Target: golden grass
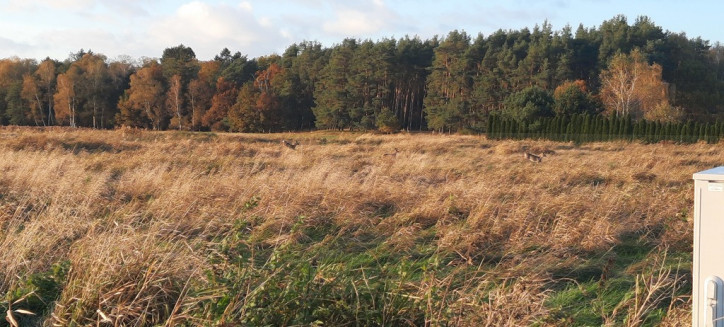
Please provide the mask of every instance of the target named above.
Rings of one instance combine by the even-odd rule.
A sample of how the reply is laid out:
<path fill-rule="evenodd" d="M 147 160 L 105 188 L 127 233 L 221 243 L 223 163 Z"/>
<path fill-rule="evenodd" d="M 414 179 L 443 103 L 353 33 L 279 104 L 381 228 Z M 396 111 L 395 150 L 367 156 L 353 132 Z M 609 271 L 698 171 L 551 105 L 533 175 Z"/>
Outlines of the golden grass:
<path fill-rule="evenodd" d="M 29 275 L 48 270 L 54 264 L 69 259 L 70 269 L 59 299 L 45 318 L 47 323 L 88 325 L 110 320 L 117 325 L 151 325 L 193 320 L 183 314 L 183 304 L 194 301 L 185 292 L 188 281 L 203 281 L 214 242 L 231 229 L 234 221 L 243 217 L 259 217 L 248 231 L 252 239 L 272 248 L 307 241 L 294 227 L 302 216 L 305 227 L 328 223 L 353 240 L 371 235 L 383 239 L 382 246 L 388 251 L 403 255 L 431 239 L 436 252 L 452 256 L 451 267 L 473 267 L 485 263 L 496 267 L 458 287 L 444 276 L 434 276 L 424 282 L 412 283 L 420 298 L 433 287 L 458 292 L 457 303 L 448 303 L 461 312 L 454 325 L 482 325 L 559 324 L 546 318 L 552 313 L 543 305 L 556 271 L 573 270 L 587 253 L 605 253 L 620 243 L 623 235 L 635 233 L 656 247 L 690 252 L 693 172 L 724 164 L 721 145 L 597 143 L 578 145 L 540 141 L 489 141 L 482 137 L 420 134 L 379 135 L 318 132 L 268 135 L 163 133 L 129 130 L 107 131 L 56 129 L 4 128 L 0 130 L 0 285 L 0 295 L 16 289 Z M 688 322 L 687 304 L 678 304 L 663 321 L 671 326 Z M 520 153 L 546 153 L 542 163 L 527 162 Z M 296 150 L 282 146 L 282 139 L 300 141 Z M 435 324 L 438 309 L 430 307 L 429 322 Z M 258 206 L 245 205 L 258 198 Z M 489 299 L 483 303 L 478 293 Z"/>

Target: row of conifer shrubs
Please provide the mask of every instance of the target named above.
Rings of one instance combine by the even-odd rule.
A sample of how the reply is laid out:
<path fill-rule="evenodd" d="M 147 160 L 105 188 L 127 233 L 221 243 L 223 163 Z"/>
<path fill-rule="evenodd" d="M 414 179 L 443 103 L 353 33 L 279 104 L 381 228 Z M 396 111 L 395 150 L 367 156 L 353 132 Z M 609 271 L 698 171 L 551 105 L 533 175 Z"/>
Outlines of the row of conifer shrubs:
<path fill-rule="evenodd" d="M 667 122 L 640 120 L 635 120 L 628 116 L 608 117 L 600 115 L 579 114 L 568 117 L 561 116 L 541 118 L 533 122 L 519 121 L 495 115 L 490 116 L 487 126 L 487 138 L 492 139 L 543 139 L 566 142 L 572 141 L 577 143 L 590 142 L 613 141 L 621 140 L 626 141 L 641 141 L 649 143 L 668 141 L 679 143 L 692 143 L 703 141 L 710 143 L 717 143 L 724 134 L 724 122 Z"/>

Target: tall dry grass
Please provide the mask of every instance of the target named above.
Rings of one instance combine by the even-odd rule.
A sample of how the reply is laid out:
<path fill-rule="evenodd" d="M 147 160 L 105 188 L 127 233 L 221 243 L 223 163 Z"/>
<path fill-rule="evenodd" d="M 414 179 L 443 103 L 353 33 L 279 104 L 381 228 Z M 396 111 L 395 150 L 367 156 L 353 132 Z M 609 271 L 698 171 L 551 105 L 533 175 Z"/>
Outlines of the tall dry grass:
<path fill-rule="evenodd" d="M 473 136 L 312 133 L 267 135 L 164 133 L 129 130 L 105 131 L 58 129 L 2 128 L 0 132 L 0 292 L 5 295 L 5 307 L 22 308 L 39 289 L 37 280 L 45 280 L 57 289 L 35 307 L 36 316 L 10 311 L 14 319 L 37 325 L 233 325 L 252 311 L 241 295 L 216 314 L 208 305 L 232 290 L 216 283 L 213 276 L 233 268 L 232 257 L 217 253 L 231 242 L 251 250 L 237 257 L 261 258 L 242 270 L 247 274 L 273 260 L 254 253 L 297 247 L 311 251 L 329 246 L 344 255 L 375 252 L 394 257 L 395 262 L 432 262 L 397 282 L 381 310 L 381 325 L 395 320 L 428 325 L 565 325 L 571 322 L 566 305 L 557 307 L 548 300 L 567 285 L 586 283 L 585 270 L 604 286 L 608 279 L 606 259 L 620 276 L 645 274 L 659 249 L 685 254 L 691 250 L 692 173 L 724 163 L 721 145 L 599 143 L 579 145 L 539 141 L 489 141 Z M 600 321 L 636 325 L 648 321 L 629 296 L 614 309 L 603 306 Z M 672 304 L 657 321 L 671 325 L 688 323 L 686 298 L 674 293 L 663 301 Z M 314 283 L 331 286 L 342 261 L 316 265 Z M 277 270 L 264 277 L 245 279 L 245 297 L 250 298 L 275 281 Z M 614 250 L 632 242 L 652 252 L 633 265 Z M 359 296 L 361 286 L 372 281 L 363 268 L 359 280 L 348 282 Z M 547 153 L 541 164 L 528 162 L 521 153 Z M 300 141 L 296 150 L 282 146 L 281 139 Z M 681 274 L 686 275 L 690 263 L 684 262 Z M 364 308 L 358 297 L 356 315 Z M 678 277 L 668 290 L 686 279 Z M 330 245 L 341 240 L 345 248 Z M 325 231 L 320 237 L 308 231 Z"/>

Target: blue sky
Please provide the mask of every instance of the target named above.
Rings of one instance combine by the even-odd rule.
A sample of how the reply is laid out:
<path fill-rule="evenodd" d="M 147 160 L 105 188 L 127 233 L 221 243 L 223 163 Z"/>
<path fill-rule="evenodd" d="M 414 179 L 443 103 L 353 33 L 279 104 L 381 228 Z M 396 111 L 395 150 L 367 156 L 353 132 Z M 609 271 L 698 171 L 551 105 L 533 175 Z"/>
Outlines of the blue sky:
<path fill-rule="evenodd" d="M 569 24 L 575 29 L 581 22 L 587 27 L 595 27 L 618 14 L 627 15 L 630 24 L 640 15 L 647 15 L 658 25 L 673 32 L 685 32 L 690 37 L 699 36 L 712 42 L 724 41 L 724 1 L 620 0 L 510 0 L 488 1 L 453 0 L 340 0 L 336 1 L 326 0 L 224 0 L 202 1 L 180 0 L 0 0 L 0 58 L 13 57 L 42 59 L 47 56 L 61 60 L 82 48 L 105 54 L 112 59 L 124 55 L 137 59 L 143 57 L 159 57 L 165 48 L 181 44 L 192 47 L 200 60 L 209 60 L 224 47 L 254 57 L 282 52 L 290 44 L 306 40 L 316 40 L 329 47 L 347 37 L 376 40 L 387 37 L 419 36 L 424 39 L 437 35 L 443 36 L 453 29 L 463 30 L 474 35 L 478 33 L 488 34 L 500 29 L 531 28 L 547 19 L 556 31 Z"/>

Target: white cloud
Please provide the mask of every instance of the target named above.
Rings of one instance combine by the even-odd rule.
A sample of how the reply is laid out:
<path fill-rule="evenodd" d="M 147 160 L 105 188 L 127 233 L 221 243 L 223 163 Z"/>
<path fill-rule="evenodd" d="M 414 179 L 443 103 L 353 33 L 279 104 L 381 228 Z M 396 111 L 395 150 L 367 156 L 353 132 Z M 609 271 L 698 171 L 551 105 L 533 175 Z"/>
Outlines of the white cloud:
<path fill-rule="evenodd" d="M 90 8 L 97 0 L 8 0 L 7 9 L 24 11 L 29 9 L 40 8 L 67 9 L 76 10 L 80 8 Z"/>
<path fill-rule="evenodd" d="M 69 53 L 82 48 L 104 53 L 110 57 L 126 54 L 136 57 L 147 56 L 160 56 L 164 48 L 183 44 L 194 49 L 199 59 L 206 60 L 213 58 L 224 47 L 255 57 L 282 51 L 292 43 L 307 40 L 317 40 L 328 46 L 339 42 L 346 37 L 377 39 L 387 37 L 399 37 L 408 34 L 426 37 L 459 28 L 472 21 L 478 26 L 499 25 L 501 20 L 512 21 L 522 13 L 496 6 L 471 5 L 463 6 L 455 1 L 442 6 L 436 2 L 425 0 L 360 0 L 356 1 L 310 0 L 186 0 L 180 3 L 173 0 L 0 0 L 4 12 L 0 12 L 0 29 L 16 32 L 4 35 L 6 46 L 0 49 L 0 54 L 42 57 L 49 56 L 64 60 Z M 430 7 L 435 13 L 435 19 L 430 19 Z M 461 6 L 469 9 L 461 12 Z M 4 9 L 15 8 L 14 12 Z"/>
<path fill-rule="evenodd" d="M 356 36 L 377 32 L 383 27 L 380 21 L 363 12 L 355 10 L 341 10 L 336 13 L 336 20 L 324 24 L 324 31 L 345 36 L 358 35 Z"/>
<path fill-rule="evenodd" d="M 32 51 L 33 47 L 31 45 L 20 43 L 0 36 L 0 59 L 8 58 L 12 57 L 17 56 L 21 53 L 26 53 Z"/>
<path fill-rule="evenodd" d="M 110 13 L 118 18 L 122 19 L 126 19 L 138 17 L 144 17 L 151 16 L 149 12 L 145 7 L 153 4 L 153 1 L 147 0 L 125 0 L 121 1 L 117 0 L 101 0 L 103 5 L 107 8 Z"/>
<path fill-rule="evenodd" d="M 6 31 L 0 38 L 0 58 L 16 55 L 22 57 L 66 59 L 68 53 L 89 48 L 112 57 L 125 53 L 136 58 L 144 56 L 160 56 L 165 48 L 183 44 L 192 47 L 201 61 L 210 59 L 225 47 L 255 57 L 282 51 L 292 43 L 308 40 L 319 41 L 329 47 L 347 37 L 374 39 L 419 35 L 423 38 L 446 34 L 453 29 L 464 30 L 472 34 L 479 32 L 490 33 L 498 29 L 518 29 L 542 23 L 547 18 L 557 29 L 570 22 L 574 27 L 581 21 L 586 26 L 595 26 L 615 15 L 608 10 L 620 10 L 623 1 L 597 0 L 574 1 L 570 0 L 521 0 L 487 1 L 453 0 L 443 2 L 430 0 L 0 0 L 0 30 Z M 722 40 L 720 36 L 706 35 L 711 29 L 698 30 L 687 26 L 681 15 L 671 15 L 671 8 L 657 7 L 648 11 L 646 3 L 629 6 L 624 12 L 632 19 L 640 12 L 649 13 L 656 22 L 665 28 L 677 31 L 685 30 L 692 35 L 701 35 L 706 39 Z M 715 10 L 709 10 L 711 14 L 698 21 L 716 21 Z M 665 0 L 667 4 L 676 7 L 678 2 Z"/>
<path fill-rule="evenodd" d="M 160 20 L 152 25 L 149 30 L 149 34 L 154 42 L 164 47 L 175 46 L 182 43 L 192 48 L 200 59 L 210 59 L 222 49 L 227 47 L 233 50 L 238 49 L 244 53 L 248 53 L 254 56 L 269 54 L 278 51 L 279 41 L 284 39 L 279 29 L 274 27 L 268 19 L 262 19 L 255 17 L 251 5 L 245 1 L 237 6 L 225 4 L 211 4 L 195 1 L 183 5 L 177 9 L 173 15 Z"/>
<path fill-rule="evenodd" d="M 251 3 L 247 1 L 244 1 L 239 4 L 239 7 L 249 12 L 251 12 L 253 11 L 253 7 Z"/>
<path fill-rule="evenodd" d="M 68 29 L 40 32 L 32 38 L 25 38 L 21 41 L 4 38 L 0 38 L 0 58 L 18 55 L 25 58 L 32 58 L 40 60 L 48 56 L 58 60 L 65 60 L 71 53 L 75 53 L 81 49 L 90 50 L 94 52 L 112 56 L 133 51 L 133 54 L 141 54 L 144 49 L 139 49 L 129 46 L 133 43 L 126 43 L 126 46 L 118 46 L 122 43 L 117 36 L 112 33 L 101 30 L 76 29 Z"/>
<path fill-rule="evenodd" d="M 323 32 L 344 37 L 351 36 L 361 37 L 374 35 L 390 27 L 397 18 L 397 14 L 392 11 L 382 0 L 370 0 L 342 5 L 338 5 L 334 6 L 334 19 L 323 24 Z"/>
<path fill-rule="evenodd" d="M 264 27 L 272 27 L 272 22 L 270 18 L 268 17 L 263 17 L 258 20 L 260 25 Z"/>

